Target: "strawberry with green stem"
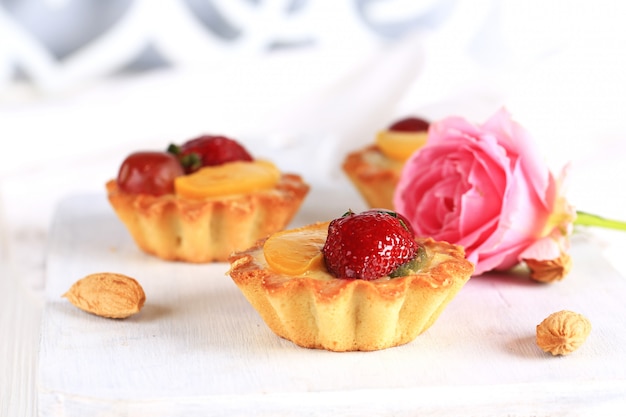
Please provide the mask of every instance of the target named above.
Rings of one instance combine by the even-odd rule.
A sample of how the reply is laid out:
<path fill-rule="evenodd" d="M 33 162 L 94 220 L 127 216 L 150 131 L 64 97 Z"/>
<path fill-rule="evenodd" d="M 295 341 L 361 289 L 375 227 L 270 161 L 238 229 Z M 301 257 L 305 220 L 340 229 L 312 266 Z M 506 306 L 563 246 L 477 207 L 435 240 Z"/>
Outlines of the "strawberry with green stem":
<path fill-rule="evenodd" d="M 167 151 L 175 155 L 183 166 L 186 173 L 192 173 L 203 167 L 221 165 L 225 163 L 239 161 L 251 161 L 254 159 L 247 150 L 238 142 L 225 136 L 208 135 L 205 135 L 192 139 L 180 145 L 172 144 L 168 147 Z"/>

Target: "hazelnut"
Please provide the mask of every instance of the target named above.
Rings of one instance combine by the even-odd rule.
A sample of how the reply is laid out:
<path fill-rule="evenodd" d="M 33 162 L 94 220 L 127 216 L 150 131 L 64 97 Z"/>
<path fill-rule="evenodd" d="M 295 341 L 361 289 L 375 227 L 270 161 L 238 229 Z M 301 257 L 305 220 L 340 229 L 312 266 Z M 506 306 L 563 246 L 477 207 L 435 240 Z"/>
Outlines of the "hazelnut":
<path fill-rule="evenodd" d="M 551 353 L 553 355 L 566 355 L 578 349 L 584 342 L 588 336 L 591 330 L 591 324 L 587 318 L 580 314 L 567 310 L 563 310 L 550 315 L 539 324 L 536 329 L 536 343 L 543 351 Z"/>

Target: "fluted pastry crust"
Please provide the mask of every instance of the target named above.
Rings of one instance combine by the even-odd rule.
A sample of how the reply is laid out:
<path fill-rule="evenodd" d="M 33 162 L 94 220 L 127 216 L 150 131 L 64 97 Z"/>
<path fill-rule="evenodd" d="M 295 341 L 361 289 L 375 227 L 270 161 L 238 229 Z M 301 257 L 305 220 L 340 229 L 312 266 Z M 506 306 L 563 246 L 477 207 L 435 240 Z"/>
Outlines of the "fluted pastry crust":
<path fill-rule="evenodd" d="M 401 173 L 404 164 L 402 162 L 393 160 L 384 155 L 377 145 L 371 145 L 359 150 L 349 153 L 346 157 L 342 166 L 343 170 L 365 200 L 369 207 L 374 208 L 384 208 L 393 210 L 393 195 Z"/>
<path fill-rule="evenodd" d="M 374 281 L 355 279 L 339 279 L 325 273 L 315 275 L 287 276 L 272 271 L 263 260 L 263 240 L 251 248 L 230 257 L 231 266 L 229 274 L 251 304 L 274 333 L 302 347 L 324 349 L 334 351 L 370 351 L 383 349 L 408 343 L 425 331 L 434 323 L 447 305 L 469 279 L 474 269 L 473 264 L 466 260 L 461 247 L 427 238 L 417 240 L 425 247 L 428 261 L 418 274 L 390 279 L 384 278 Z"/>
<path fill-rule="evenodd" d="M 106 185 L 108 200 L 138 246 L 145 252 L 166 260 L 202 263 L 217 261 L 226 261 L 232 252 L 250 247 L 258 240 L 282 229 L 290 222 L 298 210 L 309 190 L 309 186 L 296 174 L 283 174 L 278 183 L 273 189 L 217 198 L 193 199 L 177 197 L 173 194 L 158 196 L 126 193 L 119 189 L 115 180 L 110 180 Z"/>

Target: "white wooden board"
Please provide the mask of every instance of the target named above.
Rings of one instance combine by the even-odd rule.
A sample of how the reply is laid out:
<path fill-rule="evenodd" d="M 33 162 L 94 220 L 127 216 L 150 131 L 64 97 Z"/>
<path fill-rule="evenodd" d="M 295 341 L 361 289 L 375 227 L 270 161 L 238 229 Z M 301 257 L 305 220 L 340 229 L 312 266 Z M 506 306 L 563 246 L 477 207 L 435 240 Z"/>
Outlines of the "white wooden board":
<path fill-rule="evenodd" d="M 582 238 L 573 239 L 574 270 L 564 281 L 550 285 L 535 284 L 522 277 L 500 275 L 472 278 L 431 329 L 408 345 L 375 352 L 340 353 L 303 349 L 277 337 L 269 330 L 229 278 L 226 264 L 196 265 L 167 262 L 140 253 L 102 195 L 79 195 L 63 200 L 56 213 L 48 251 L 46 300 L 41 337 L 39 388 L 39 410 L 41 416 L 256 416 L 365 415 L 508 416 L 606 415 L 626 406 L 626 280 L 607 265 L 596 248 Z M 103 319 L 78 310 L 61 297 L 74 281 L 88 274 L 105 271 L 120 272 L 137 278 L 148 296 L 143 311 L 127 320 Z M 594 326 L 589 339 L 577 352 L 565 357 L 551 357 L 535 347 L 535 327 L 547 314 L 569 308 L 587 316 Z M 327 189 L 311 194 L 294 224 L 324 219 L 346 210 L 346 191 Z"/>

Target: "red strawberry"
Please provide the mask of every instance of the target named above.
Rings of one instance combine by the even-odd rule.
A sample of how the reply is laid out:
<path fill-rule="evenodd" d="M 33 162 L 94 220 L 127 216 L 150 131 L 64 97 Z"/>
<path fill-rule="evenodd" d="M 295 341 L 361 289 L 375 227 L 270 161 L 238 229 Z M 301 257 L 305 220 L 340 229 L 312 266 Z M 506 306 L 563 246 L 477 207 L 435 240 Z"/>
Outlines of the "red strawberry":
<path fill-rule="evenodd" d="M 414 132 L 427 131 L 429 127 L 429 123 L 425 120 L 415 117 L 408 117 L 397 121 L 389 126 L 388 130 L 392 131 L 405 132 Z"/>
<path fill-rule="evenodd" d="M 380 212 L 387 213 L 393 216 L 398 218 L 403 224 L 403 226 L 407 228 L 411 234 L 411 236 L 415 234 L 414 230 L 412 226 L 407 218 L 401 214 L 388 209 L 382 208 L 371 208 L 373 209 L 366 210 L 365 213 L 370 212 Z"/>
<path fill-rule="evenodd" d="M 419 246 L 415 241 L 410 226 L 399 219 L 396 213 L 383 210 L 369 210 L 358 214 L 349 211 L 342 217 L 331 221 L 328 231 L 328 237 L 322 250 L 328 271 L 336 277 L 372 280 L 389 275 L 398 268 L 414 259 Z"/>
<path fill-rule="evenodd" d="M 235 140 L 222 136 L 204 135 L 188 141 L 180 146 L 174 145 L 170 145 L 168 151 L 176 155 L 184 166 L 187 173 L 193 172 L 204 166 L 213 166 L 236 161 L 253 161 L 252 157 L 244 147 Z"/>

